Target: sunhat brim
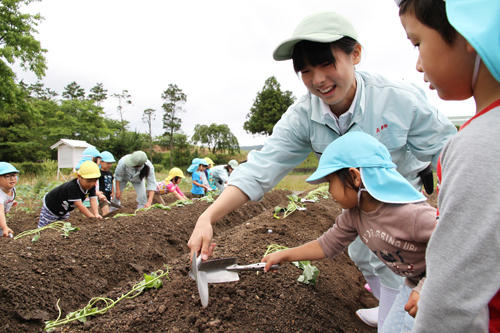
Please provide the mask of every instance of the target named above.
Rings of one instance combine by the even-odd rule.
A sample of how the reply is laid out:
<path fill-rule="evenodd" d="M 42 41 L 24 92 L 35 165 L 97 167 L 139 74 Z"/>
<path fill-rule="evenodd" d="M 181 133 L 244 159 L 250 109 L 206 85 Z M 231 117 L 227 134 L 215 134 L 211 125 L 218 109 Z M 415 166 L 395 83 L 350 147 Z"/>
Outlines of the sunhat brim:
<path fill-rule="evenodd" d="M 367 168 L 360 168 L 361 178 L 364 186 L 370 195 L 379 201 L 387 203 L 400 204 L 417 203 L 426 201 L 427 199 L 424 195 L 413 187 L 402 175 L 397 172 L 395 168 L 379 168 L 375 167 Z"/>
<path fill-rule="evenodd" d="M 198 169 L 199 165 L 200 164 L 193 164 L 189 167 L 188 167 L 187 171 L 191 173 L 192 173 Z"/>
<path fill-rule="evenodd" d="M 310 184 L 320 184 L 328 181 L 325 178 L 325 177 L 343 168 L 344 167 L 333 166 L 332 167 L 322 168 L 317 170 L 307 179 L 305 180 Z"/>
<path fill-rule="evenodd" d="M 308 41 L 322 43 L 330 43 L 339 40 L 346 36 L 340 35 L 336 35 L 321 33 L 312 34 L 305 36 L 296 36 L 288 39 L 284 41 L 274 50 L 273 54 L 273 58 L 278 61 L 280 61 L 292 59 L 294 46 L 298 43 L 305 40 Z"/>

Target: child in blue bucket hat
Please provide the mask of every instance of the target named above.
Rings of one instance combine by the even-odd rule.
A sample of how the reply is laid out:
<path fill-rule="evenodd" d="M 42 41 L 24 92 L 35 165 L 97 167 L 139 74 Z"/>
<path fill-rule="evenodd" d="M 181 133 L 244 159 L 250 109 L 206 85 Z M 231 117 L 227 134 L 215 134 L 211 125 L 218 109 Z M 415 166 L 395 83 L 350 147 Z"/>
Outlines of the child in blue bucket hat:
<path fill-rule="evenodd" d="M 17 206 L 16 195 L 15 185 L 17 184 L 19 172 L 11 163 L 1 161 L 0 164 L 0 237 L 13 237 L 13 231 L 7 225 L 6 213 L 13 207 Z"/>
<path fill-rule="evenodd" d="M 342 253 L 349 244 L 359 235 L 365 245 L 391 270 L 396 274 L 406 278 L 389 312 L 393 317 L 379 323 L 378 331 L 399 332 L 410 332 L 414 319 L 405 310 L 405 306 L 410 309 L 414 309 L 419 298 L 419 292 L 423 285 L 426 271 L 425 254 L 427 244 L 436 224 L 436 209 L 425 203 L 426 197 L 412 186 L 401 174 L 396 171 L 396 167 L 387 148 L 375 138 L 363 132 L 350 132 L 337 139 L 326 148 L 320 160 L 317 171 L 305 181 L 314 185 L 329 181 L 329 192 L 344 211 L 336 220 L 334 226 L 317 239 L 301 246 L 265 256 L 262 261 L 267 262 L 265 270 L 269 269 L 271 265 L 291 261 L 316 260 L 334 257 Z M 385 326 L 391 318 L 391 328 Z"/>
<path fill-rule="evenodd" d="M 191 166 L 186 170 L 192 173 L 192 188 L 191 192 L 195 198 L 200 198 L 204 196 L 207 189 L 207 187 L 204 183 L 202 178 L 202 174 L 208 166 L 208 164 L 206 160 L 199 158 L 193 158 Z"/>
<path fill-rule="evenodd" d="M 496 0 L 402 0 L 396 1 L 400 8 L 400 19 L 411 42 L 419 48 L 417 69 L 444 100 L 463 100 L 473 97 L 476 104 L 475 116 L 461 126 L 459 133 L 451 138 L 443 150 L 436 170 L 440 181 L 438 202 L 440 219 L 427 250 L 427 279 L 421 294 L 413 332 L 500 332 L 500 266 L 497 261 L 500 256 L 500 192 L 498 188 L 500 173 L 498 166 L 500 162 L 500 64 L 500 1 Z"/>

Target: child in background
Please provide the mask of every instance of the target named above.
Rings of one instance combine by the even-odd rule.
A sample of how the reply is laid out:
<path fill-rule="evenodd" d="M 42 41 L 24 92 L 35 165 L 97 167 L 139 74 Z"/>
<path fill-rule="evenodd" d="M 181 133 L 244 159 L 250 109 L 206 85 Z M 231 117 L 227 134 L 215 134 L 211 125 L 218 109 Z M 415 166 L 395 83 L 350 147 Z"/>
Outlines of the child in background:
<path fill-rule="evenodd" d="M 83 151 L 82 156 L 79 162 L 75 168 L 77 172 L 73 173 L 73 178 L 77 178 L 78 174 L 78 170 L 85 161 L 94 161 L 101 169 L 101 164 L 102 158 L 101 153 L 94 147 L 88 147 Z M 99 182 L 96 185 L 96 193 L 98 197 L 99 201 L 104 201 L 105 197 L 99 189 Z M 90 203 L 87 197 L 83 202 L 84 206 L 88 208 L 90 207 Z"/>
<path fill-rule="evenodd" d="M 476 104 L 476 113 L 444 147 L 437 170 L 440 183 L 438 202 L 440 217 L 427 250 L 427 279 L 421 294 L 413 332 L 500 332 L 500 267 L 497 262 L 500 255 L 500 192 L 498 188 L 500 173 L 498 166 L 500 161 L 500 132 L 498 128 L 500 117 L 500 0 L 405 0 L 397 2 L 400 7 L 400 18 L 409 39 L 419 50 L 417 69 L 444 100 L 462 100 L 473 97 Z"/>
<path fill-rule="evenodd" d="M 436 223 L 436 209 L 423 202 L 427 199 L 409 183 L 402 175 L 398 173 L 387 148 L 375 138 L 363 132 L 349 132 L 337 139 L 326 148 L 321 157 L 317 171 L 306 180 L 313 185 L 329 181 L 329 192 L 344 211 L 336 220 L 334 226 L 317 239 L 304 245 L 265 256 L 262 261 L 267 262 L 265 270 L 269 269 L 271 265 L 291 261 L 318 260 L 326 257 L 332 258 L 344 252 L 345 248 L 359 236 L 369 249 L 389 268 L 396 274 L 406 278 L 390 310 L 386 322 L 382 317 L 378 324 L 379 332 L 409 332 L 413 325 L 413 318 L 405 310 L 405 305 L 410 309 L 415 308 L 425 276 L 425 250 Z"/>
<path fill-rule="evenodd" d="M 185 177 L 182 171 L 178 168 L 172 168 L 169 172 L 168 177 L 163 181 L 157 183 L 157 188 L 155 194 L 161 195 L 171 193 L 179 200 L 189 200 L 183 193 L 180 189 L 178 185 L 182 180 Z"/>
<path fill-rule="evenodd" d="M 205 169 L 205 174 L 207 178 L 208 182 L 209 185 L 212 190 L 217 190 L 213 176 L 213 174 L 211 168 L 213 167 L 214 163 L 209 157 L 205 157 L 204 159 L 208 164 L 208 166 L 206 170 Z"/>
<path fill-rule="evenodd" d="M 5 162 L 0 162 L 0 230 L 2 237 L 12 237 L 13 231 L 7 226 L 6 215 L 5 215 L 11 208 L 16 206 L 18 204 L 15 200 L 16 195 L 15 186 L 17 184 L 19 171 L 15 167 L 9 163 Z"/>
<path fill-rule="evenodd" d="M 114 195 L 113 186 L 113 174 L 110 170 L 114 162 L 116 162 L 113 155 L 109 151 L 105 151 L 101 153 L 101 158 L 102 158 L 100 171 L 101 175 L 99 179 L 99 188 L 101 193 L 105 196 L 105 201 L 103 198 L 100 202 L 100 207 L 104 216 L 110 212 L 110 203 L 109 203 Z"/>
<path fill-rule="evenodd" d="M 208 165 L 208 163 L 204 159 L 198 158 L 192 159 L 192 165 L 188 168 L 187 172 L 192 172 L 192 188 L 191 192 L 195 198 L 199 198 L 203 197 L 207 189 L 202 180 L 202 174 Z"/>
<path fill-rule="evenodd" d="M 78 178 L 73 179 L 59 186 L 46 194 L 41 212 L 38 226 L 39 228 L 59 220 L 66 220 L 69 216 L 69 212 L 77 208 L 87 217 L 103 218 L 98 214 L 98 206 L 95 186 L 101 176 L 98 165 L 92 161 L 84 161 L 81 165 L 78 171 Z M 90 202 L 91 212 L 84 206 L 82 202 L 86 197 L 90 197 Z"/>

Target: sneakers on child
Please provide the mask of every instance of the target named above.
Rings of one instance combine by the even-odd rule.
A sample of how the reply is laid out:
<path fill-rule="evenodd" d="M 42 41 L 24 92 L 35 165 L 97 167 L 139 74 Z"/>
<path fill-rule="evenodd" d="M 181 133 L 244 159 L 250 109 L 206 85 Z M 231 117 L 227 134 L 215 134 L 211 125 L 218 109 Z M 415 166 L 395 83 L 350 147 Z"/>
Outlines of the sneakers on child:
<path fill-rule="evenodd" d="M 371 327 L 377 327 L 378 323 L 378 313 L 379 307 L 374 307 L 376 308 L 364 309 L 360 309 L 356 311 L 356 313 L 357 317 L 361 320 L 367 325 Z"/>

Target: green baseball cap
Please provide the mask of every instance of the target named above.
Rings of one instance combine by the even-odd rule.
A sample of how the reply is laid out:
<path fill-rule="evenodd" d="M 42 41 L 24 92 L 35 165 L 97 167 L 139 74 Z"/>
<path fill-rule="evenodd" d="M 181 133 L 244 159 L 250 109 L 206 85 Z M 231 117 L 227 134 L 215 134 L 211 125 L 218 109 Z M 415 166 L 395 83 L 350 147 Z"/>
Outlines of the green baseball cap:
<path fill-rule="evenodd" d="M 141 166 L 146 163 L 147 159 L 147 154 L 142 151 L 136 151 L 132 154 L 127 155 L 124 157 L 124 161 L 127 166 L 132 167 Z"/>
<path fill-rule="evenodd" d="M 294 45 L 303 40 L 322 43 L 328 43 L 336 41 L 344 37 L 350 37 L 357 41 L 358 40 L 357 33 L 354 27 L 348 19 L 342 15 L 332 11 L 322 12 L 309 15 L 303 20 L 299 24 L 293 33 L 291 38 L 285 40 L 276 48 L 273 54 L 273 58 L 278 61 L 287 60 L 292 59 Z"/>

